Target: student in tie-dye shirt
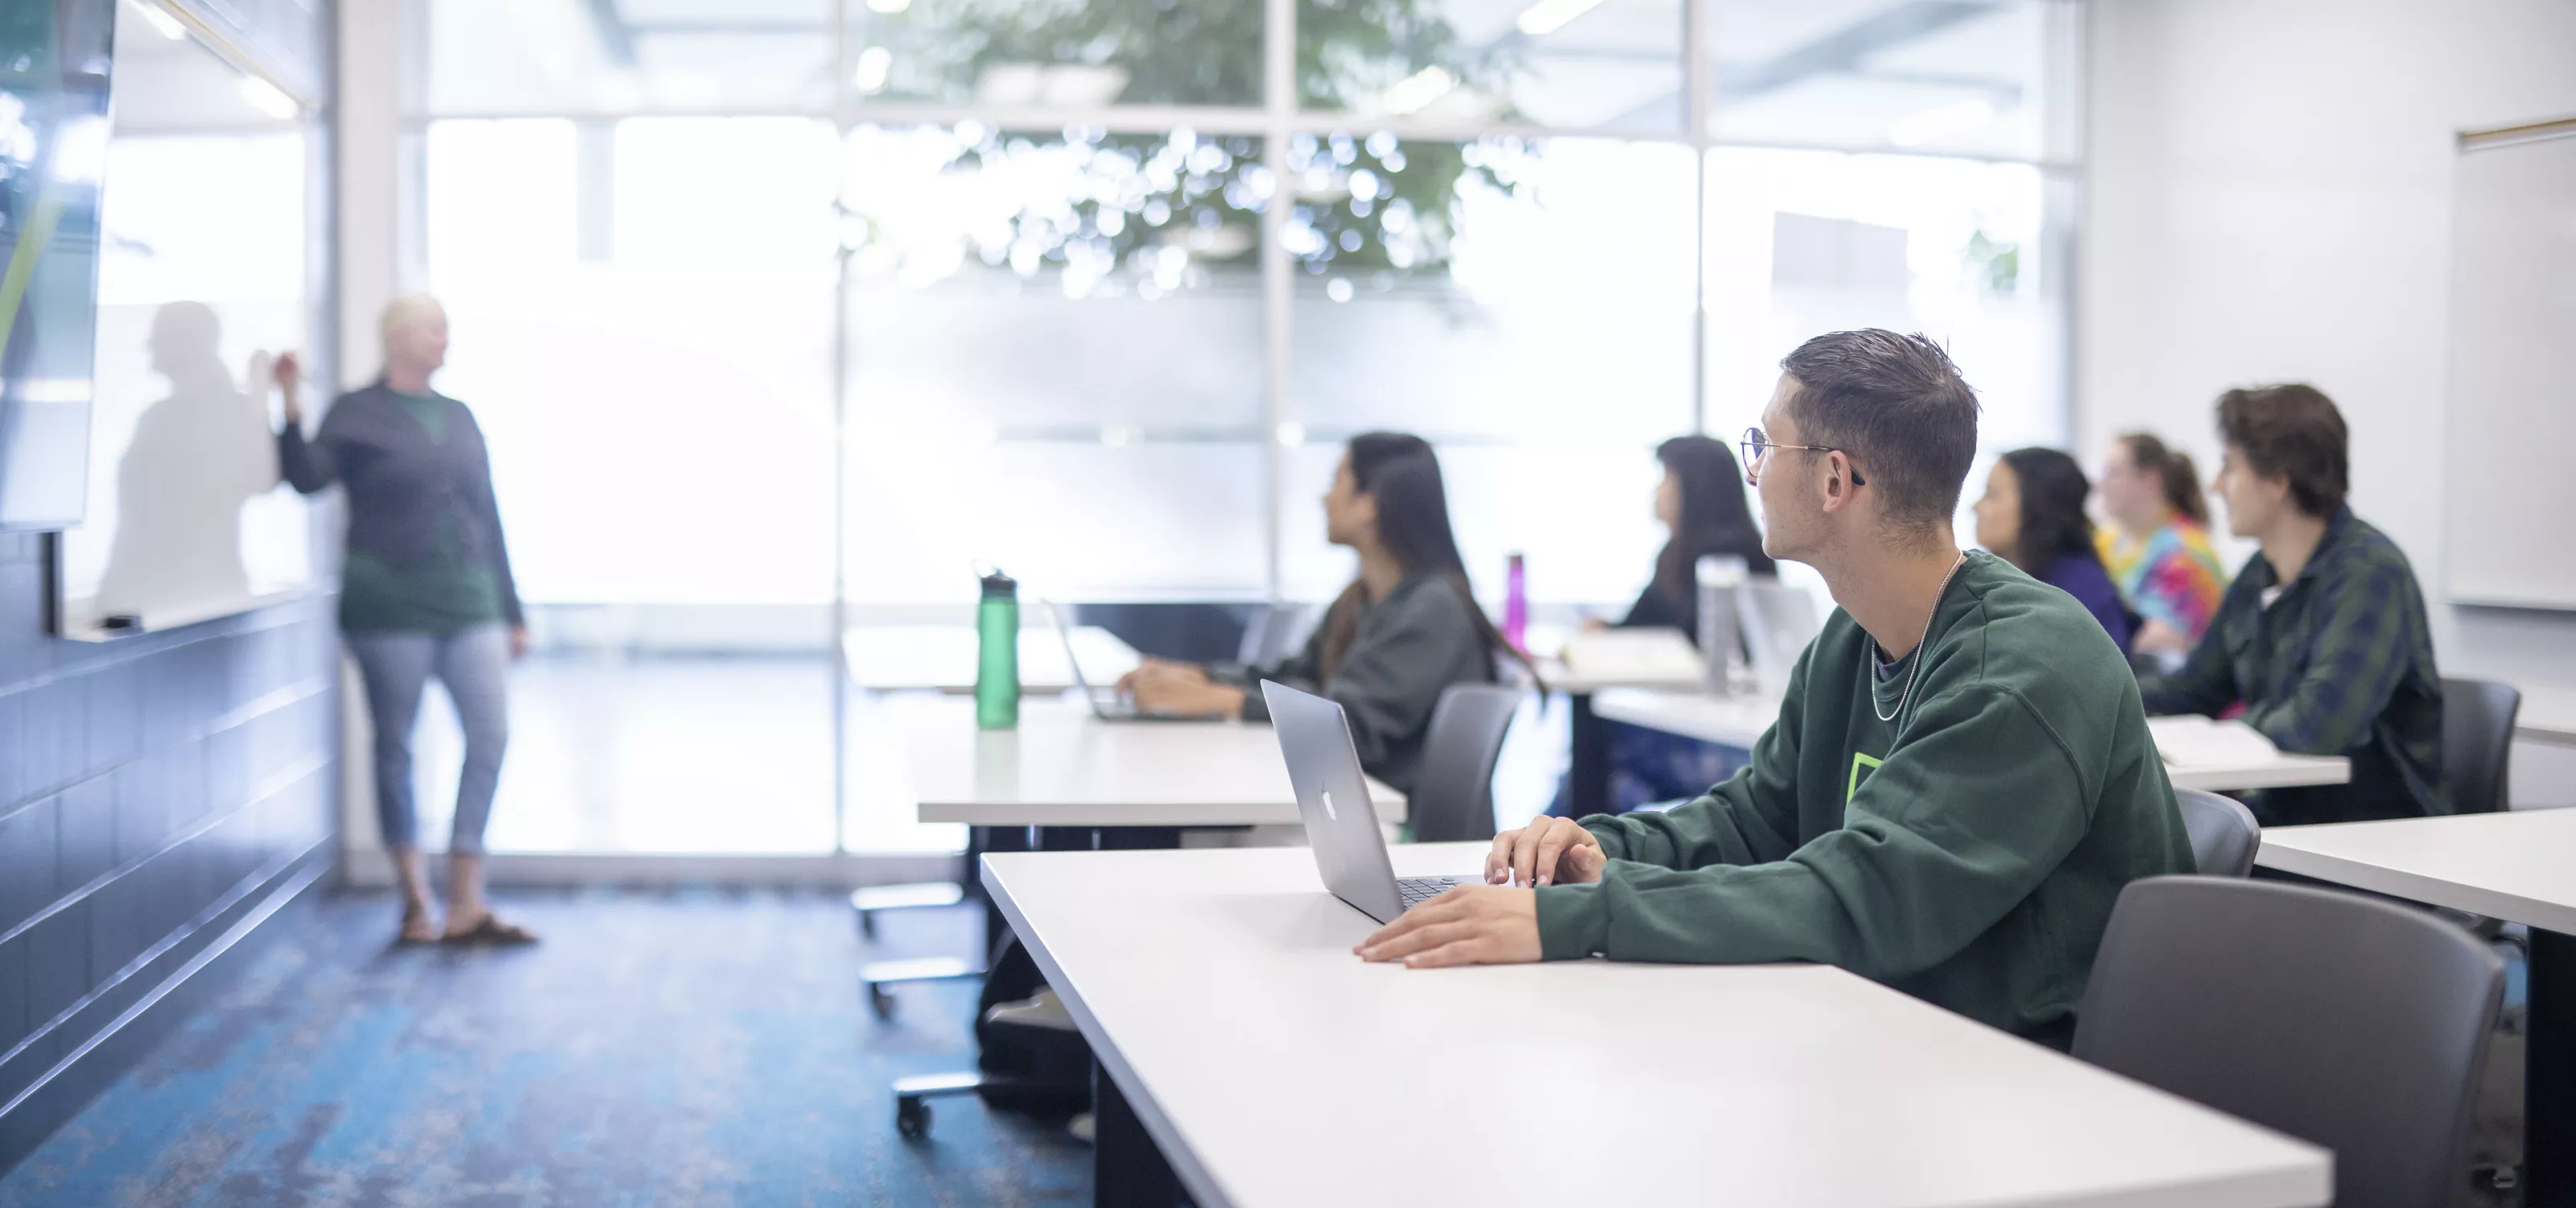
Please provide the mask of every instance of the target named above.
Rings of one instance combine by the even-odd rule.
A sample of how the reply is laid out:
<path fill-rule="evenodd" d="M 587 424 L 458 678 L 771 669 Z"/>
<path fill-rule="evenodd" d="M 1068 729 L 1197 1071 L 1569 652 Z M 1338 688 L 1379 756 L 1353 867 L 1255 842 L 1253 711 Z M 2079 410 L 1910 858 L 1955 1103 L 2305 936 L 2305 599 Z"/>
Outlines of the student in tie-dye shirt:
<path fill-rule="evenodd" d="M 2170 663 L 2187 654 L 2211 625 L 2228 579 L 2207 534 L 2208 508 L 2191 458 L 2150 434 L 2136 433 L 2119 437 L 2107 459 L 2098 489 L 2112 523 L 2096 533 L 2103 563 L 2131 607 L 2144 619 L 2130 647 Z"/>

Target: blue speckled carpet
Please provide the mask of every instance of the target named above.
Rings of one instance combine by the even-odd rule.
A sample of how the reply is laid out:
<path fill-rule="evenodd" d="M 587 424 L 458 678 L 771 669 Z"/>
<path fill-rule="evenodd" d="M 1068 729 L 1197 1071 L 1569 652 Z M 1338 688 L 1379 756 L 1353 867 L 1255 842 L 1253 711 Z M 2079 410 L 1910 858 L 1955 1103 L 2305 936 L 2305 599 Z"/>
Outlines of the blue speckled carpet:
<path fill-rule="evenodd" d="M 843 897 L 800 891 L 600 891 L 505 897 L 503 911 L 547 937 L 529 950 L 389 949 L 396 911 L 388 896 L 337 896 L 280 921 L 285 928 L 235 983 L 0 1182 L 0 1206 L 458 1205 L 581 1208 L 633 1205 L 1064 1205 L 1089 1203 L 1090 1153 L 1048 1123 L 988 1113 L 972 1099 L 943 1101 L 929 1142 L 910 1146 L 894 1135 L 889 1079 L 969 1065 L 971 985 L 907 987 L 896 1019 L 882 1024 L 867 1012 L 855 972 L 864 958 L 961 952 L 979 930 L 965 911 L 915 912 L 880 922 L 880 945 L 863 951 Z"/>

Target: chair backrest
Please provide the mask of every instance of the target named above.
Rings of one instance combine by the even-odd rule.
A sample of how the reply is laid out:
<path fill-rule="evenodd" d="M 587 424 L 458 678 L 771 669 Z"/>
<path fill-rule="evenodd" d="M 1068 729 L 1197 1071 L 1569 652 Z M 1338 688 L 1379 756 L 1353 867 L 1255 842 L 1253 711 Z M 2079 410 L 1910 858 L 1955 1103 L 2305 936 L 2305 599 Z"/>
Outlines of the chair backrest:
<path fill-rule="evenodd" d="M 2432 1208 L 2448 1204 L 2467 1166 L 2470 1108 L 2503 991 L 2504 963 L 2466 932 L 2428 913 L 2357 895 L 2256 880 L 2172 876 L 2134 881 L 2119 898 L 2093 967 L 2073 1045 L 2075 1057 L 2334 1151 L 2338 1208 Z"/>
<path fill-rule="evenodd" d="M 2260 825 L 2247 807 L 2231 798 L 2200 790 L 2178 789 L 2174 792 L 2199 872 L 2204 875 L 2241 878 L 2249 876 L 2260 840 Z"/>
<path fill-rule="evenodd" d="M 2443 767 L 2453 808 L 2456 813 L 2498 812 L 2508 808 L 2510 749 L 2522 694 L 2512 686 L 2494 681 L 2446 678 L 2442 681 L 2444 730 Z"/>
<path fill-rule="evenodd" d="M 1407 812 L 1416 841 L 1490 840 L 1496 834 L 1491 801 L 1491 780 L 1505 734 L 1526 693 L 1521 688 L 1483 684 L 1456 684 L 1445 689 L 1433 711 Z"/>

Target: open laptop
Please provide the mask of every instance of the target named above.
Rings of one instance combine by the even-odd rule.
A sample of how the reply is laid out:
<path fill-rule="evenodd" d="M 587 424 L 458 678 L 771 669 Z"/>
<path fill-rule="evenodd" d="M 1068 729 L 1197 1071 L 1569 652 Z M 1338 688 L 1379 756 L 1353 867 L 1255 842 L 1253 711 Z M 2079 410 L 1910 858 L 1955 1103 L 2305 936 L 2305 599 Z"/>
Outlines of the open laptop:
<path fill-rule="evenodd" d="M 1458 885 L 1482 883 L 1474 877 L 1396 878 L 1342 707 L 1332 700 L 1265 680 L 1261 686 L 1296 796 L 1305 833 L 1326 886 L 1337 897 L 1383 924 L 1413 906 Z"/>
<path fill-rule="evenodd" d="M 1150 721 L 1169 722 L 1202 721 L 1220 721 L 1225 719 L 1197 714 L 1167 713 L 1140 709 L 1133 699 L 1115 686 L 1094 687 L 1083 672 L 1070 629 L 1059 606 L 1050 600 L 1043 600 L 1043 605 L 1062 643 L 1072 681 L 1099 720 L 1109 722 Z"/>

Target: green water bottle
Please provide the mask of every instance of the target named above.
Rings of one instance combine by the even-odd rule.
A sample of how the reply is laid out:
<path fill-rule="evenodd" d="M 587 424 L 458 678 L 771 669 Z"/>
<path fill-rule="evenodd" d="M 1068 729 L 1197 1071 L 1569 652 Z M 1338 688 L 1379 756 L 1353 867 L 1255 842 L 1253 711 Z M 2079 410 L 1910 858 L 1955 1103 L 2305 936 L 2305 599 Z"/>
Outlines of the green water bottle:
<path fill-rule="evenodd" d="M 1020 696 L 1017 644 L 1020 625 L 1015 581 L 997 569 L 981 578 L 981 595 L 977 617 L 979 654 L 975 693 L 978 727 L 989 730 L 1016 728 Z"/>

